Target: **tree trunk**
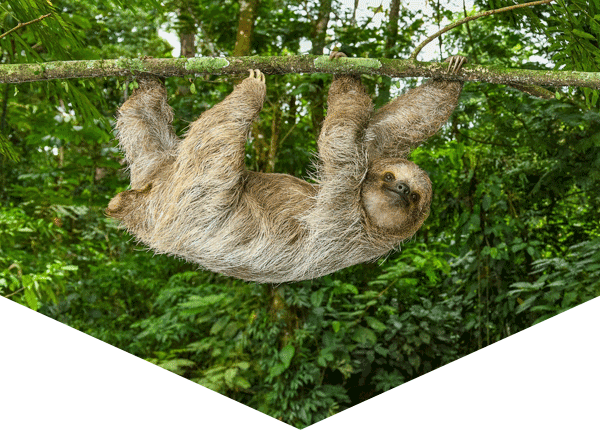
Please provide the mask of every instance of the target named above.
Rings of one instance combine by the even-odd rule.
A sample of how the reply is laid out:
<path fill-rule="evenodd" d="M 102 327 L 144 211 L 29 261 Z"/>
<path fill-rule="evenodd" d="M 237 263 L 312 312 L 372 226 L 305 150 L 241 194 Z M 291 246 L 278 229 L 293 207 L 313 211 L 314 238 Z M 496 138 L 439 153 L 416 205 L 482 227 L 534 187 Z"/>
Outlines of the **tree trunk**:
<path fill-rule="evenodd" d="M 314 27 L 311 35 L 312 37 L 312 43 L 311 54 L 316 55 L 322 55 L 325 46 L 326 32 L 331 12 L 332 0 L 321 0 L 318 10 L 318 15 L 316 20 L 314 23 Z"/>
<path fill-rule="evenodd" d="M 195 33 L 179 33 L 181 48 L 181 56 L 186 58 L 190 58 L 194 57 L 196 52 L 195 41 Z"/>
<path fill-rule="evenodd" d="M 391 2 L 390 9 L 388 27 L 388 36 L 386 40 L 386 58 L 391 58 L 391 52 L 392 48 L 396 45 L 397 41 L 398 32 L 399 24 L 398 26 L 400 0 L 392 0 Z"/>
<path fill-rule="evenodd" d="M 196 30 L 195 20 L 190 9 L 188 0 L 180 0 L 179 4 L 177 22 L 177 28 L 180 44 L 180 57 L 185 58 L 194 58 L 196 54 L 196 48 L 195 44 Z M 189 95 L 191 91 L 190 90 L 189 85 L 178 85 L 178 90 L 181 95 Z"/>
<path fill-rule="evenodd" d="M 196 22 L 188 0 L 179 0 L 177 12 L 178 13 L 177 22 L 177 30 L 181 47 L 180 56 L 186 58 L 190 58 L 194 57 L 196 53 L 195 38 L 197 30 L 196 26 Z"/>
<path fill-rule="evenodd" d="M 249 55 L 250 51 L 255 19 L 256 19 L 256 12 L 259 4 L 259 0 L 242 0 L 239 2 L 240 6 L 240 13 L 236 41 L 233 53 L 233 57 L 245 56 Z"/>

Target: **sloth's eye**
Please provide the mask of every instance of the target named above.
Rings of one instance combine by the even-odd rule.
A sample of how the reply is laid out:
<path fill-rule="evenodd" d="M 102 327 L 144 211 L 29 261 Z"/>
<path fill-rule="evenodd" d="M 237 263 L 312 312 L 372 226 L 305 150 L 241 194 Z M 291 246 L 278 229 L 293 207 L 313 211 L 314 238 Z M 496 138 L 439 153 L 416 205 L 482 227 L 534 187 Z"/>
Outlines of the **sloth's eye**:
<path fill-rule="evenodd" d="M 395 178 L 393 174 L 388 172 L 386 173 L 385 173 L 383 177 L 384 181 L 389 182 L 393 181 Z"/>
<path fill-rule="evenodd" d="M 419 201 L 420 199 L 420 195 L 417 193 L 412 193 L 411 196 L 411 198 L 415 203 Z"/>

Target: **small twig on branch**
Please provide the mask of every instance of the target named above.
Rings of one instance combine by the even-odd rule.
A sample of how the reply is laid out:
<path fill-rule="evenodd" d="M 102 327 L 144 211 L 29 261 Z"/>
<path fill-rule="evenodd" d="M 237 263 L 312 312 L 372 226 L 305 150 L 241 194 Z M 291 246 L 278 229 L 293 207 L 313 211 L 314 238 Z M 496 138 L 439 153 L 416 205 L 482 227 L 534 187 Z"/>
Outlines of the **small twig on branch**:
<path fill-rule="evenodd" d="M 24 23 L 20 23 L 16 26 L 10 30 L 0 35 L 0 39 L 1 39 L 5 37 L 11 33 L 25 26 L 35 23 L 44 19 L 52 15 L 52 13 L 48 13 L 48 14 L 41 16 L 40 17 L 28 22 Z"/>
<path fill-rule="evenodd" d="M 433 40 L 450 30 L 469 21 L 471 21 L 482 17 L 504 12 L 518 8 L 534 6 L 549 3 L 555 0 L 541 0 L 537 1 L 515 5 L 493 10 L 483 12 L 464 18 L 449 25 L 430 36 L 419 45 L 416 48 L 409 58 L 415 60 L 417 56 L 423 48 L 425 46 Z"/>
<path fill-rule="evenodd" d="M 554 93 L 542 87 L 535 85 L 520 85 L 515 83 L 507 84 L 516 89 L 538 98 L 547 99 L 551 99 L 555 97 Z"/>
<path fill-rule="evenodd" d="M 4 298 L 8 298 L 18 293 L 19 293 L 25 289 L 24 287 L 21 288 L 7 295 L 3 296 Z"/>

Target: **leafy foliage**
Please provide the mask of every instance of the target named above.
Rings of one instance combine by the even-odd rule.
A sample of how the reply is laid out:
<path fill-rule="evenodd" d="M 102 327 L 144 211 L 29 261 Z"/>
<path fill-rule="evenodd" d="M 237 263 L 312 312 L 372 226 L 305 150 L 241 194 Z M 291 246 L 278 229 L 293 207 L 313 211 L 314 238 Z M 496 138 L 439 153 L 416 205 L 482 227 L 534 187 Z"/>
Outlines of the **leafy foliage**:
<path fill-rule="evenodd" d="M 0 87 L 0 294 L 299 428 L 304 427 L 600 295 L 600 228 L 597 209 L 600 205 L 600 118 L 594 93 L 570 88 L 558 100 L 541 101 L 507 87 L 484 84 L 466 84 L 459 107 L 446 128 L 413 154 L 413 160 L 428 171 L 435 187 L 432 213 L 415 238 L 379 262 L 353 267 L 321 279 L 280 286 L 250 284 L 199 270 L 192 265 L 166 256 L 148 254 L 102 213 L 111 197 L 128 186 L 112 133 L 112 119 L 129 86 L 127 81 L 99 79 L 49 83 L 43 82 Z M 235 45 L 237 2 L 158 2 L 140 0 L 119 6 L 94 0 L 60 1 L 60 9 L 45 1 L 16 0 L 0 5 L 0 34 L 51 11 L 52 16 L 21 28 L 0 39 L 1 62 L 20 62 L 170 55 L 170 46 L 156 34 L 160 27 L 197 33 L 197 54 L 230 54 Z M 597 35 L 597 3 L 574 0 L 474 21 L 443 36 L 444 54 L 465 52 L 477 63 L 542 69 L 552 67 L 598 71 L 598 44 L 584 34 Z M 277 141 L 275 171 L 305 176 L 315 147 L 311 101 L 317 101 L 331 76 L 268 76 L 268 99 L 248 146 L 248 167 L 266 170 L 271 142 Z M 394 40 L 388 25 L 370 25 L 377 13 L 389 20 L 389 12 L 373 9 L 364 18 L 334 2 L 326 44 L 341 44 L 354 56 L 405 56 L 427 30 L 424 25 L 450 13 L 428 16 L 403 8 L 399 12 L 400 33 Z M 271 0 L 260 2 L 251 53 L 266 55 L 306 52 L 309 35 L 314 31 L 318 3 Z M 178 132 L 231 91 L 235 76 L 167 80 Z M 406 84 L 381 77 L 362 77 L 379 106 Z"/>

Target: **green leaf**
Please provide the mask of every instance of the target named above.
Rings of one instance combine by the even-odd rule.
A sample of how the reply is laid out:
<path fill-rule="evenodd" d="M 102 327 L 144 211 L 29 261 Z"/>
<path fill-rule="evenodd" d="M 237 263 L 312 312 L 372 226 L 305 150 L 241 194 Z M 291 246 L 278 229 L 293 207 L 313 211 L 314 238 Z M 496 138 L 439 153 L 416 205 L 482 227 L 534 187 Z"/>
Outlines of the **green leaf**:
<path fill-rule="evenodd" d="M 187 302 L 181 304 L 180 306 L 184 308 L 190 308 L 211 306 L 216 304 L 226 297 L 225 293 L 213 295 L 203 296 L 191 296 Z"/>
<path fill-rule="evenodd" d="M 511 247 L 511 251 L 514 253 L 515 253 L 527 247 L 527 244 L 525 243 L 518 243 L 520 244 L 516 244 Z"/>
<path fill-rule="evenodd" d="M 323 300 L 324 296 L 324 291 L 321 289 L 316 291 L 311 294 L 311 304 L 315 307 L 319 307 L 321 304 Z"/>
<path fill-rule="evenodd" d="M 375 345 L 374 348 L 375 351 L 379 354 L 387 358 L 389 351 L 388 349 L 383 347 L 380 345 Z"/>
<path fill-rule="evenodd" d="M 360 344 L 375 344 L 377 340 L 377 335 L 370 329 L 359 325 L 353 335 L 352 340 Z"/>
<path fill-rule="evenodd" d="M 214 323 L 210 330 L 210 334 L 213 335 L 217 334 L 226 326 L 230 319 L 230 316 L 224 316 Z"/>
<path fill-rule="evenodd" d="M 347 283 L 339 283 L 341 284 L 335 286 L 334 290 L 334 294 L 346 294 L 350 293 L 356 295 L 359 293 L 358 289 L 354 285 Z"/>
<path fill-rule="evenodd" d="M 240 362 L 236 363 L 236 366 L 243 370 L 247 370 L 250 366 L 250 363 L 243 361 L 245 362 Z"/>
<path fill-rule="evenodd" d="M 274 377 L 278 376 L 283 373 L 286 369 L 287 368 L 283 363 L 279 363 L 270 368 L 269 375 L 269 376 Z"/>
<path fill-rule="evenodd" d="M 294 346 L 288 344 L 288 345 L 284 346 L 280 352 L 280 358 L 286 369 L 290 364 L 292 359 L 295 353 L 295 349 Z"/>
<path fill-rule="evenodd" d="M 516 311 L 516 314 L 518 314 L 528 309 L 533 303 L 537 298 L 537 295 L 533 295 L 527 299 L 522 303 L 519 305 Z"/>
<path fill-rule="evenodd" d="M 483 210 L 486 211 L 488 211 L 491 205 L 491 197 L 487 194 L 485 194 L 482 199 L 481 205 Z"/>
<path fill-rule="evenodd" d="M 237 366 L 233 368 L 230 368 L 226 370 L 224 374 L 224 378 L 226 383 L 229 387 L 233 388 L 234 384 L 234 378 L 237 376 L 238 370 Z"/>
<path fill-rule="evenodd" d="M 240 387 L 244 389 L 249 389 L 251 386 L 251 384 L 243 377 L 239 375 L 237 375 L 234 381 L 236 386 Z"/>
<path fill-rule="evenodd" d="M 368 325 L 372 328 L 377 331 L 383 331 L 387 329 L 386 325 L 382 323 L 382 322 L 375 318 L 370 316 L 366 316 L 365 319 Z"/>
<path fill-rule="evenodd" d="M 196 363 L 190 360 L 184 359 L 174 359 L 158 364 L 163 368 L 172 372 L 180 374 L 184 372 L 183 368 L 190 367 L 194 366 Z"/>
<path fill-rule="evenodd" d="M 35 294 L 32 290 L 27 288 L 24 292 L 25 299 L 28 306 L 30 308 L 36 311 L 38 310 L 39 304 L 38 300 Z"/>
<path fill-rule="evenodd" d="M 419 369 L 421 362 L 421 360 L 419 356 L 415 354 L 411 354 L 408 358 L 408 360 L 412 367 L 416 369 Z"/>
<path fill-rule="evenodd" d="M 223 331 L 222 336 L 227 339 L 231 339 L 235 336 L 239 329 L 239 326 L 237 322 L 233 321 L 226 326 L 226 327 Z"/>
<path fill-rule="evenodd" d="M 206 307 L 213 306 L 222 301 L 226 296 L 225 292 L 221 294 L 210 295 L 204 296 L 191 296 L 188 301 L 180 304 L 179 306 L 183 309 L 181 312 L 182 315 L 192 315 L 197 314 L 204 311 Z"/>
<path fill-rule="evenodd" d="M 578 29 L 573 29 L 572 32 L 576 35 L 580 37 L 587 38 L 585 39 L 595 40 L 596 38 L 592 35 L 588 33 Z"/>
<path fill-rule="evenodd" d="M 33 285 L 33 279 L 31 275 L 29 274 L 25 275 L 23 275 L 21 279 L 23 286 L 26 290 L 30 290 Z"/>

